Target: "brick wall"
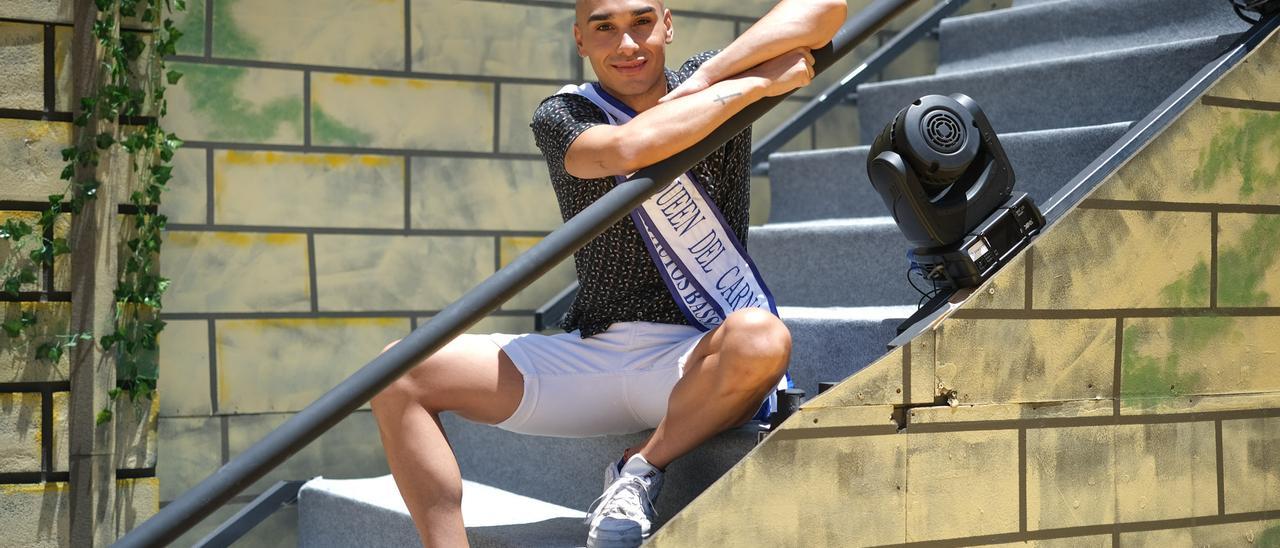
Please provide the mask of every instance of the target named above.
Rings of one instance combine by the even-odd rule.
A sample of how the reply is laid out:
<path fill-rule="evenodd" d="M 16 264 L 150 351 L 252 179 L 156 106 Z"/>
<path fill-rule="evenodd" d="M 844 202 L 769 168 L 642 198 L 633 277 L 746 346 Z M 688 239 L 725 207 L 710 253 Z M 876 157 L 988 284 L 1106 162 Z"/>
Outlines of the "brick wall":
<path fill-rule="evenodd" d="M 927 543 L 940 546 L 991 544 L 1053 546 L 1280 546 L 1280 298 L 1280 35 L 1273 35 L 1150 143 L 941 323 L 810 402 L 736 467 L 655 535 L 655 545 L 756 544 L 871 545 Z"/>

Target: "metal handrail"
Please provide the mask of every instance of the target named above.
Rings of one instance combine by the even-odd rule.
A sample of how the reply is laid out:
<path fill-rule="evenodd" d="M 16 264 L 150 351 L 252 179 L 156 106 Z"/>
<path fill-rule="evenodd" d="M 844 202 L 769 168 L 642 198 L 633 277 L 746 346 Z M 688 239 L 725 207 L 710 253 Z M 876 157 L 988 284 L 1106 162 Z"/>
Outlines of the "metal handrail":
<path fill-rule="evenodd" d="M 510 263 L 449 306 L 264 437 L 120 539 L 115 546 L 125 547 L 166 545 L 368 401 L 390 383 L 448 343 L 625 216 L 653 194 L 742 131 L 787 96 L 782 95 L 759 100 L 738 113 L 697 144 L 631 176 Z M 815 74 L 824 71 L 917 0 L 875 0 L 843 25 L 830 44 L 813 52 Z"/>
<path fill-rule="evenodd" d="M 762 175 L 768 173 L 768 157 L 825 114 L 840 104 L 850 102 L 856 103 L 855 89 L 883 70 L 886 66 L 936 28 L 940 21 L 962 8 L 970 0 L 943 0 L 894 36 L 868 57 L 865 61 L 844 77 L 824 90 L 762 139 L 754 144 L 751 154 L 752 175 Z"/>
<path fill-rule="evenodd" d="M 1221 54 L 1210 62 L 1164 100 L 1151 112 L 1135 123 L 1120 138 L 1047 200 L 1042 210 L 1046 221 L 1046 229 L 1054 224 L 1101 182 L 1140 151 L 1146 144 L 1181 116 L 1182 112 L 1197 100 L 1223 75 L 1230 70 L 1280 26 L 1280 12 L 1263 17 L 1248 30 L 1244 32 Z"/>
<path fill-rule="evenodd" d="M 941 20 L 953 14 L 971 0 L 943 0 L 896 34 L 887 42 L 874 52 L 861 64 L 834 84 L 828 87 L 766 136 L 753 144 L 750 162 L 752 175 L 766 175 L 768 171 L 768 157 L 779 149 L 823 115 L 842 103 L 856 104 L 855 88 L 880 72 L 889 64 L 935 29 Z M 575 280 L 535 311 L 534 324 L 535 331 L 541 331 L 554 326 L 569 308 L 580 287 Z"/>

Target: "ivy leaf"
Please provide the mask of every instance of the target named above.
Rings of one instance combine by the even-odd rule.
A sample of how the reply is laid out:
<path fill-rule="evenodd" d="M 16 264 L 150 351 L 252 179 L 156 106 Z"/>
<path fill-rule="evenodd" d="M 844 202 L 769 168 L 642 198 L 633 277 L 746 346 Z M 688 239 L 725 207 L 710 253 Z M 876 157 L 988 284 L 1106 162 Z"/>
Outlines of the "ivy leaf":
<path fill-rule="evenodd" d="M 156 165 L 151 168 L 152 174 L 156 184 L 163 185 L 167 183 L 172 177 L 172 166 Z"/>
<path fill-rule="evenodd" d="M 20 336 L 23 330 L 37 322 L 37 317 L 33 312 L 25 311 L 17 318 L 11 318 L 5 321 L 0 327 L 9 337 L 14 338 Z"/>
<path fill-rule="evenodd" d="M 0 239 L 10 239 L 16 241 L 26 237 L 33 233 L 33 228 L 27 223 L 11 218 L 6 221 L 3 225 L 0 225 Z"/>
<path fill-rule="evenodd" d="M 111 421 L 113 416 L 112 411 L 108 408 L 104 408 L 97 413 L 95 420 L 95 424 L 99 426 Z"/>
<path fill-rule="evenodd" d="M 37 358 L 46 360 L 52 362 L 58 362 L 64 353 L 63 347 L 61 345 L 54 343 L 44 343 L 36 351 Z"/>
<path fill-rule="evenodd" d="M 166 79 L 169 85 L 176 85 L 184 74 L 180 72 L 175 70 L 169 70 L 166 75 Z"/>
<path fill-rule="evenodd" d="M 116 142 L 113 136 L 110 133 L 104 132 L 97 135 L 95 139 L 95 143 L 98 149 L 106 149 Z"/>
<path fill-rule="evenodd" d="M 50 245 L 44 244 L 38 249 L 31 251 L 28 258 L 33 262 L 38 263 L 43 263 L 52 259 L 53 255 L 52 253 L 53 249 Z"/>
<path fill-rule="evenodd" d="M 102 350 L 107 351 L 122 337 L 118 333 L 114 333 L 109 335 L 105 335 L 100 339 L 100 343 Z"/>
<path fill-rule="evenodd" d="M 71 249 L 66 238 L 54 238 L 52 242 L 53 246 L 53 252 L 55 257 L 57 256 L 71 253 Z"/>
<path fill-rule="evenodd" d="M 2 288 L 4 293 L 15 299 L 19 297 L 19 293 L 21 282 L 18 277 L 14 276 L 5 279 Z"/>
<path fill-rule="evenodd" d="M 21 323 L 20 319 L 10 319 L 1 324 L 0 327 L 11 339 L 20 336 L 25 326 Z"/>
<path fill-rule="evenodd" d="M 65 166 L 60 175 L 60 179 L 65 180 L 70 180 L 74 178 L 75 170 L 75 166 L 72 164 L 68 164 L 70 165 Z"/>

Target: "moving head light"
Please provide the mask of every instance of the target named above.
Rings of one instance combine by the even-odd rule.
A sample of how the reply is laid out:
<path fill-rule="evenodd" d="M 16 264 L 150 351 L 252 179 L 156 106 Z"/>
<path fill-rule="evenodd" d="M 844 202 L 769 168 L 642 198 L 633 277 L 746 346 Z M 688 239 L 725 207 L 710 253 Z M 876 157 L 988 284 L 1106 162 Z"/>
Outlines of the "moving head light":
<path fill-rule="evenodd" d="M 962 94 L 924 96 L 900 111 L 875 139 L 869 152 L 868 169 L 870 180 L 911 246 L 912 270 L 935 286 L 930 303 L 900 327 L 898 332 L 941 305 L 955 290 L 978 285 L 1023 247 L 1044 225 L 1044 217 L 1027 194 L 1013 192 L 1015 176 L 1008 159 L 983 111 L 972 98 Z"/>

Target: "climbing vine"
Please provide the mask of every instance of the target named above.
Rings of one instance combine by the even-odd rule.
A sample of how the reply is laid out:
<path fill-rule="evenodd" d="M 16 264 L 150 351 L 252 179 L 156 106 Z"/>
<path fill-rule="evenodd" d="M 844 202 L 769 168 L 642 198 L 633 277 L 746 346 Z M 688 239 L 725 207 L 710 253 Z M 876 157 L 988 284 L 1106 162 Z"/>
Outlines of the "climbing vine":
<path fill-rule="evenodd" d="M 176 44 L 182 35 L 169 16 L 185 9 L 185 0 L 94 0 L 99 14 L 90 31 L 103 54 L 100 79 L 80 102 L 80 111 L 72 121 L 78 129 L 76 142 L 60 152 L 65 165 L 60 178 L 68 182 L 62 193 L 50 195 L 34 226 L 20 218 L 9 218 L 0 227 L 0 240 L 10 241 L 9 257 L 0 268 L 0 292 L 18 300 L 21 288 L 38 280 L 37 270 L 51 264 L 57 257 L 71 253 L 69 241 L 55 235 L 54 225 L 62 214 L 79 214 L 103 185 L 96 175 L 101 162 L 111 163 L 123 149 L 128 166 L 126 180 L 131 181 L 130 212 L 121 231 L 125 248 L 114 294 L 112 332 L 97 339 L 104 352 L 114 351 L 117 359 L 117 387 L 109 393 L 112 401 L 125 393 L 133 400 L 152 397 L 156 386 L 157 340 L 166 323 L 158 318 L 168 280 L 160 276 L 158 258 L 166 217 L 158 213 L 161 195 L 172 175 L 172 158 L 182 143 L 174 133 L 165 133 L 158 120 L 168 112 L 164 87 L 178 83 L 182 73 L 166 69 L 163 58 L 176 54 Z M 94 341 L 93 332 L 60 334 L 36 348 L 34 358 L 56 363 L 68 349 L 83 341 Z M 32 311 L 20 311 L 17 317 L 7 318 L 0 326 L 7 337 L 18 337 L 40 321 Z M 135 18 L 151 31 L 121 32 L 121 19 Z M 97 414 L 98 425 L 112 420 L 110 403 Z M 94 132 L 98 121 L 108 122 L 109 131 Z"/>

